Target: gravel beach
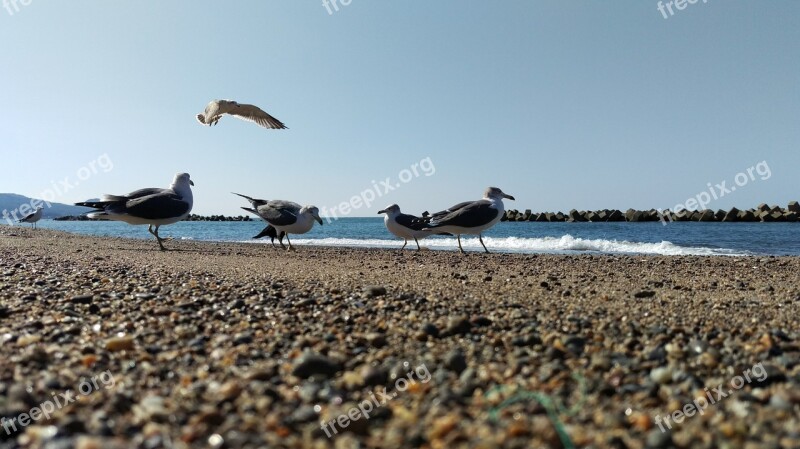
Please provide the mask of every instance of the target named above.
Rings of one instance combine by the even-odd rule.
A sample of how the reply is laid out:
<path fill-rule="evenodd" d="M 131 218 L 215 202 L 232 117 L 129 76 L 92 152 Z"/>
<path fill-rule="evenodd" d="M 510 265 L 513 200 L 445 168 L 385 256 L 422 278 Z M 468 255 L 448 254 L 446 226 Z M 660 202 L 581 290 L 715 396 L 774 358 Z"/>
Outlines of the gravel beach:
<path fill-rule="evenodd" d="M 289 253 L 266 245 L 167 241 L 168 252 L 158 251 L 155 241 L 90 237 L 0 225 L 0 417 L 0 448 L 280 448 L 783 448 L 800 448 L 800 262 L 799 258 L 527 255 L 300 247 Z"/>

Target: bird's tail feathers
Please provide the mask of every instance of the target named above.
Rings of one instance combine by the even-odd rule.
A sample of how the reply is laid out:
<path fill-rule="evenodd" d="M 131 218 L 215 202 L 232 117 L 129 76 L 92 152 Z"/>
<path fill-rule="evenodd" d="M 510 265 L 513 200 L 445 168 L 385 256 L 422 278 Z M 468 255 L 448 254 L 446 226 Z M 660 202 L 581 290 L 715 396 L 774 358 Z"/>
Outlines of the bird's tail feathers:
<path fill-rule="evenodd" d="M 244 198 L 251 202 L 255 201 L 254 200 L 253 198 L 245 195 L 234 192 L 230 192 L 233 194 Z"/>

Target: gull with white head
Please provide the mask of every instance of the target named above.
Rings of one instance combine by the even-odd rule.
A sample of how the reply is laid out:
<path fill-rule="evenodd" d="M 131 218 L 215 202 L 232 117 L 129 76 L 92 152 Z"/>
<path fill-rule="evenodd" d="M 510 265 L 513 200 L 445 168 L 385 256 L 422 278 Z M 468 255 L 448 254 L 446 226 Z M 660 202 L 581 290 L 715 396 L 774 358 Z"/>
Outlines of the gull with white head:
<path fill-rule="evenodd" d="M 174 178 L 169 188 L 150 188 L 140 189 L 125 195 L 103 195 L 100 200 L 82 202 L 75 205 L 97 209 L 97 211 L 88 214 L 88 218 L 120 221 L 133 225 L 149 225 L 148 230 L 157 240 L 161 251 L 166 250 L 162 243 L 164 239 L 158 236 L 159 226 L 172 224 L 184 220 L 191 212 L 193 205 L 193 197 L 191 188 L 194 184 L 188 173 L 177 173 Z"/>
<path fill-rule="evenodd" d="M 42 218 L 43 214 L 43 206 L 38 206 L 35 211 L 27 215 L 19 220 L 18 222 L 23 223 L 30 223 L 35 230 L 36 228 L 36 223 Z"/>
<path fill-rule="evenodd" d="M 315 206 L 305 206 L 289 201 L 255 199 L 245 195 L 233 193 L 248 200 L 251 204 L 252 208 L 241 207 L 245 210 L 258 216 L 268 223 L 267 227 L 254 238 L 258 238 L 266 235 L 273 238 L 278 237 L 281 247 L 286 248 L 282 241 L 285 236 L 289 245 L 288 250 L 293 249 L 288 234 L 305 234 L 311 230 L 315 220 L 322 226 L 323 222 L 319 215 L 319 209 Z"/>
<path fill-rule="evenodd" d="M 506 194 L 500 189 L 496 187 L 488 187 L 485 192 L 482 200 L 462 202 L 445 210 L 433 214 L 423 219 L 427 224 L 423 229 L 452 233 L 457 235 L 459 250 L 464 253 L 460 239 L 461 234 L 472 235 L 478 235 L 479 240 L 485 251 L 489 252 L 482 239 L 482 232 L 490 228 L 500 221 L 505 212 L 503 198 L 514 200 L 513 196 Z"/>

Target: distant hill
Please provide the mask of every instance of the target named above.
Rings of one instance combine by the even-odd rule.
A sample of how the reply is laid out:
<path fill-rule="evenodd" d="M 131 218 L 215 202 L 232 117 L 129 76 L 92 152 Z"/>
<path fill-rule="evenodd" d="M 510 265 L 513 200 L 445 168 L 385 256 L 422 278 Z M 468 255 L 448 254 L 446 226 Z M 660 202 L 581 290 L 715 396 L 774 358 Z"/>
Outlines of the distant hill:
<path fill-rule="evenodd" d="M 44 204 L 43 218 L 50 219 L 67 215 L 79 215 L 92 210 L 88 208 L 53 202 L 49 208 Z M 10 215 L 12 210 L 19 210 L 20 206 L 26 204 L 30 206 L 32 199 L 28 197 L 21 195 L 9 193 L 0 193 L 0 219 L 1 221 L 3 211 L 7 210 Z M 16 217 L 20 217 L 19 211 Z"/>

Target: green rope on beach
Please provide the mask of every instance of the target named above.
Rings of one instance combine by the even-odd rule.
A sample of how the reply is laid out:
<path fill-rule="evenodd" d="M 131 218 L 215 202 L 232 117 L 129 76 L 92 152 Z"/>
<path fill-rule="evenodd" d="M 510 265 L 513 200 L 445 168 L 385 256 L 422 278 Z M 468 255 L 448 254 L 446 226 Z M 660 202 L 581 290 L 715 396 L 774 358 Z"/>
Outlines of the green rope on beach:
<path fill-rule="evenodd" d="M 556 402 L 548 395 L 544 393 L 524 390 L 505 400 L 489 411 L 489 418 L 494 423 L 498 423 L 498 415 L 499 411 L 513 404 L 535 400 L 541 404 L 545 409 L 549 418 L 555 429 L 565 449 L 574 449 L 575 447 L 564 427 L 559 415 L 574 416 L 583 406 L 586 400 L 586 386 L 585 379 L 579 373 L 573 373 L 572 377 L 579 383 L 580 398 L 574 406 L 566 411 L 561 401 Z M 496 391 L 501 391 L 511 387 L 507 386 L 496 386 L 485 393 L 485 397 Z"/>

